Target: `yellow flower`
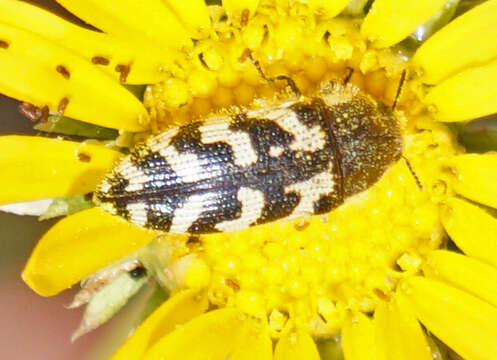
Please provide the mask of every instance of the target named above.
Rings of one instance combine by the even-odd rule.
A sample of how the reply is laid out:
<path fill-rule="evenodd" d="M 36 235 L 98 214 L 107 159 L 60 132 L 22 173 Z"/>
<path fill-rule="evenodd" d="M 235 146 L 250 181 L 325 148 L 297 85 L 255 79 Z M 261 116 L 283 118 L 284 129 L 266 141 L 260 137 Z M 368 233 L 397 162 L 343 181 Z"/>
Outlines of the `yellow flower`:
<path fill-rule="evenodd" d="M 44 117 L 47 109 L 95 125 L 120 130 L 120 137 L 105 144 L 13 135 L 0 137 L 0 164 L 2 168 L 0 204 L 89 194 L 121 155 L 117 148 L 128 146 L 149 134 L 218 111 L 234 111 L 228 107 L 249 105 L 254 99 L 285 95 L 279 84 L 265 81 L 246 57 L 248 48 L 268 76 L 289 75 L 304 94 L 312 95 L 323 81 L 349 78 L 350 83 L 388 105 L 397 100 L 400 78 L 408 71 L 395 113 L 402 127 L 403 158 L 391 167 L 378 183 L 327 215 L 260 226 L 237 232 L 194 237 L 153 233 L 114 217 L 95 207 L 61 219 L 38 243 L 23 273 L 24 280 L 40 295 L 54 295 L 132 252 L 172 295 L 145 320 L 115 355 L 114 359 L 248 359 L 334 359 L 343 351 L 346 360 L 375 359 L 439 359 L 449 347 L 466 359 L 491 359 L 497 352 L 497 221 L 497 154 L 467 154 L 446 123 L 470 120 L 497 112 L 497 0 L 488 0 L 452 20 L 412 53 L 399 44 L 424 23 L 423 29 L 440 26 L 458 2 L 434 1 L 376 0 L 365 17 L 360 16 L 363 1 L 223 1 L 223 6 L 206 6 L 202 0 L 91 1 L 58 0 L 64 7 L 103 32 L 84 29 L 24 2 L 4 0 L 0 3 L 0 92 L 28 103 L 34 117 Z M 120 84 L 148 84 L 142 103 Z"/>

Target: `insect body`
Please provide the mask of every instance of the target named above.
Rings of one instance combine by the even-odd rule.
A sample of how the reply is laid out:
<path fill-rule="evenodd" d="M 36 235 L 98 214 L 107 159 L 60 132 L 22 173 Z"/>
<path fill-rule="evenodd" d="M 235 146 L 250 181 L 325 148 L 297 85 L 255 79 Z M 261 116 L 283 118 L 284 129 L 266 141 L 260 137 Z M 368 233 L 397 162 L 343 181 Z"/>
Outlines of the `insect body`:
<path fill-rule="evenodd" d="M 392 162 L 398 160 L 401 154 L 401 138 L 396 118 L 386 106 L 360 93 L 352 85 L 344 86 L 329 82 L 316 97 L 304 97 L 257 109 L 251 109 L 229 116 L 214 116 L 185 126 L 173 128 L 148 140 L 145 144 L 138 145 L 100 184 L 95 194 L 95 201 L 105 209 L 141 226 L 173 233 L 191 233 L 228 232 L 272 221 L 328 212 L 342 204 L 346 198 L 367 189 L 379 179 Z"/>

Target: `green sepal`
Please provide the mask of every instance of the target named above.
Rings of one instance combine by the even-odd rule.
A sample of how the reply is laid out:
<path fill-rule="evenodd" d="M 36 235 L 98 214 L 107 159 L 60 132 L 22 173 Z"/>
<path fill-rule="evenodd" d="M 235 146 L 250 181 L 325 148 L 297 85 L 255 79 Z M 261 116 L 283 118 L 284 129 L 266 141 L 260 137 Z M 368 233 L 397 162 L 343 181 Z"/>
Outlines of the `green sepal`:
<path fill-rule="evenodd" d="M 46 220 L 61 216 L 69 215 L 91 207 L 95 206 L 90 197 L 88 200 L 87 195 L 75 195 L 67 197 L 59 198 L 55 198 L 50 205 L 45 213 L 39 217 L 40 221 Z"/>
<path fill-rule="evenodd" d="M 46 122 L 40 122 L 34 126 L 34 129 L 45 132 L 79 136 L 89 138 L 105 140 L 111 140 L 116 138 L 120 134 L 117 130 L 94 125 L 64 116 L 56 115 L 50 115 Z"/>
<path fill-rule="evenodd" d="M 127 272 L 119 275 L 111 282 L 102 287 L 99 291 L 92 296 L 85 309 L 81 323 L 78 329 L 73 333 L 72 338 L 73 342 L 77 338 L 95 329 L 107 321 L 119 311 L 128 301 L 135 294 L 145 285 L 149 277 L 145 272 L 143 276 L 136 277 Z"/>

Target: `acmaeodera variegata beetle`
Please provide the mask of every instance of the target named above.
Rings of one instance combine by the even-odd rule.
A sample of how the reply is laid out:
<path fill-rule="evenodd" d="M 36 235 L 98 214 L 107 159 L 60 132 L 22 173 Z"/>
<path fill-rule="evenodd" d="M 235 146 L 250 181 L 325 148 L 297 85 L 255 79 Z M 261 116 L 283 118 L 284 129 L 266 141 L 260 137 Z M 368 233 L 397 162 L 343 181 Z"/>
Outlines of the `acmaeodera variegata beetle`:
<path fill-rule="evenodd" d="M 402 142 L 398 122 L 390 109 L 354 87 L 331 82 L 323 86 L 315 97 L 301 97 L 259 108 L 243 110 L 233 115 L 214 116 L 180 127 L 175 127 L 149 139 L 143 144 L 136 146 L 99 185 L 95 194 L 95 201 L 105 209 L 143 227 L 174 233 L 192 233 L 229 232 L 272 221 L 325 213 L 341 205 L 349 197 L 367 189 L 379 179 L 390 165 L 401 157 Z"/>

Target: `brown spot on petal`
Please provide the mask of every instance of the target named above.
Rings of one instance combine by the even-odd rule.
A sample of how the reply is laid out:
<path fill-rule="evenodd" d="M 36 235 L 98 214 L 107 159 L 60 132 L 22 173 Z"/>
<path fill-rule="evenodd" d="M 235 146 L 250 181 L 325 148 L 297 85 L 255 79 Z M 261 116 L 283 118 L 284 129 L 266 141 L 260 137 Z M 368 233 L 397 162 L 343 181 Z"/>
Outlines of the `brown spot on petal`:
<path fill-rule="evenodd" d="M 129 74 L 131 69 L 129 65 L 119 64 L 115 67 L 115 71 L 120 73 L 120 81 L 121 83 L 125 83 Z"/>
<path fill-rule="evenodd" d="M 0 40 L 0 48 L 3 49 L 8 49 L 9 45 L 10 44 L 6 41 L 2 40 Z"/>
<path fill-rule="evenodd" d="M 98 65 L 102 65 L 106 66 L 109 65 L 110 61 L 110 60 L 104 57 L 100 56 L 96 56 L 91 59 L 92 63 Z"/>
<path fill-rule="evenodd" d="M 56 71 L 60 73 L 65 79 L 69 79 L 70 77 L 70 73 L 66 67 L 62 65 L 58 65 L 56 68 Z"/>
<path fill-rule="evenodd" d="M 65 97 L 59 102 L 58 109 L 58 114 L 62 116 L 64 113 L 66 109 L 68 104 L 69 104 L 69 99 L 66 97 Z"/>
<path fill-rule="evenodd" d="M 90 162 L 91 160 L 91 156 L 83 152 L 78 152 L 78 157 L 79 161 L 84 162 Z"/>

